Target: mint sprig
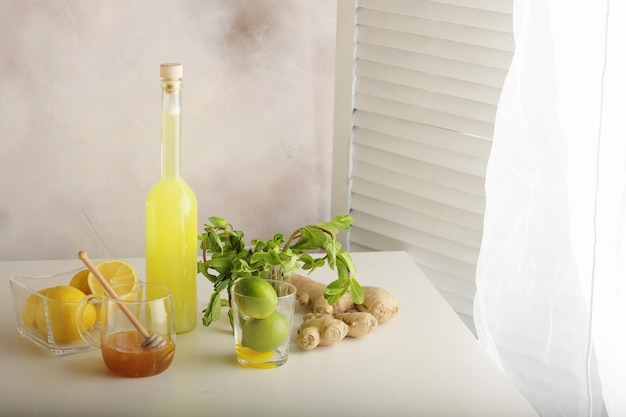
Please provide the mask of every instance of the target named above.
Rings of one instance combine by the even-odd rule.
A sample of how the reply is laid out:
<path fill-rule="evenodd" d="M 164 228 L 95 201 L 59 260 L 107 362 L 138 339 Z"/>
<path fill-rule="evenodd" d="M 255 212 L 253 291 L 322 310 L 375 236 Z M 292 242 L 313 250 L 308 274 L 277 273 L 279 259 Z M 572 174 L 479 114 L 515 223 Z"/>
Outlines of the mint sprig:
<path fill-rule="evenodd" d="M 295 230 L 286 241 L 282 234 L 276 234 L 269 240 L 252 239 L 250 245 L 246 245 L 243 232 L 235 229 L 225 219 L 218 217 L 209 217 L 209 224 L 205 224 L 204 233 L 199 236 L 202 260 L 198 262 L 197 270 L 205 276 L 214 286 L 207 308 L 203 310 L 203 323 L 206 327 L 220 318 L 222 306 L 231 306 L 230 289 L 237 279 L 257 275 L 282 279 L 299 270 L 312 271 L 327 264 L 333 270 L 337 271 L 337 279 L 326 286 L 323 297 L 332 305 L 347 292 L 357 305 L 363 302 L 363 290 L 356 278 L 356 269 L 349 253 L 342 248 L 336 237 L 341 230 L 350 230 L 353 219 L 347 213 L 335 217 L 332 221 L 305 226 Z M 228 299 L 221 299 L 221 292 L 228 290 Z M 232 309 L 229 308 L 229 316 L 232 324 Z M 274 276 L 278 270 L 280 276 Z"/>

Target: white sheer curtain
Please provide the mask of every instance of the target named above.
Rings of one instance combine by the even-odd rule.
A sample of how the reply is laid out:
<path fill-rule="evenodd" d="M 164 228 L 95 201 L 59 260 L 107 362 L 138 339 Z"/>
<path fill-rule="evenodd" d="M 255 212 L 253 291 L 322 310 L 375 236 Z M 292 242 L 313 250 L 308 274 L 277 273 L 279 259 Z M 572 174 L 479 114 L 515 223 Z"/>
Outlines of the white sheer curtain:
<path fill-rule="evenodd" d="M 514 12 L 516 51 L 501 97 L 486 182 L 487 199 L 483 238 L 477 270 L 477 290 L 474 307 L 475 322 L 480 341 L 541 416 L 626 416 L 626 133 L 626 2 L 619 0 L 516 0 Z"/>

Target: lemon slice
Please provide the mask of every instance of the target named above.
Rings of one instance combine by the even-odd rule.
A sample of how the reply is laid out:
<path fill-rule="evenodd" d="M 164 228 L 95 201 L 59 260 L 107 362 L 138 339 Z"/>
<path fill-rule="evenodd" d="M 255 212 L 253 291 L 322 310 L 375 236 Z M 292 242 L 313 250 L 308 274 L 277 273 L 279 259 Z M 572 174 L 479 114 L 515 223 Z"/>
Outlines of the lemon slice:
<path fill-rule="evenodd" d="M 278 366 L 276 364 L 265 362 L 273 358 L 273 352 L 257 352 L 247 347 L 244 347 L 237 343 L 236 348 L 237 357 L 245 362 L 239 362 L 242 366 L 250 368 L 275 368 Z"/>
<path fill-rule="evenodd" d="M 95 267 L 110 285 L 127 284 L 138 284 L 138 279 L 135 270 L 129 263 L 121 260 L 103 260 L 95 265 Z M 104 288 L 93 274 L 91 271 L 87 277 L 87 282 L 92 294 L 102 296 L 105 292 Z M 132 285 L 127 292 L 130 292 L 136 289 L 136 285 Z"/>

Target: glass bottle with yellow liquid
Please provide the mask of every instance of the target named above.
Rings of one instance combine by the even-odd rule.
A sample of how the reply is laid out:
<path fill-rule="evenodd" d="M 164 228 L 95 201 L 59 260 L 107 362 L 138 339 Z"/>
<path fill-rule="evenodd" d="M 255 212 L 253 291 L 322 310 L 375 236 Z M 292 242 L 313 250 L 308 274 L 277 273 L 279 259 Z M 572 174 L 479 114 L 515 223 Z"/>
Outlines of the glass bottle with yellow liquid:
<path fill-rule="evenodd" d="M 195 329 L 197 320 L 197 297 L 198 219 L 196 195 L 183 178 L 182 173 L 181 129 L 182 109 L 181 95 L 182 81 L 182 64 L 162 64 L 160 68 L 162 95 L 161 177 L 148 194 L 146 205 L 146 281 L 164 285 L 170 288 L 174 305 L 176 333 L 184 333 Z"/>

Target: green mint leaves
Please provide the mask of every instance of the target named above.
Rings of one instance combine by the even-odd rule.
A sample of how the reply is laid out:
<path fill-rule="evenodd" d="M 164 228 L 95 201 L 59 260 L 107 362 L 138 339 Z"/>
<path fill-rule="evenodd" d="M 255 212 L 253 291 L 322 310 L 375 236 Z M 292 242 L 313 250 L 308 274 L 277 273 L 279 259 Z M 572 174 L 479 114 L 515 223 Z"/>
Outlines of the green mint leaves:
<path fill-rule="evenodd" d="M 243 232 L 234 229 L 225 219 L 217 217 L 209 217 L 209 224 L 205 224 L 205 232 L 199 236 L 202 260 L 198 262 L 197 268 L 213 285 L 214 289 L 207 307 L 203 312 L 203 323 L 206 327 L 220 318 L 222 305 L 231 306 L 230 295 L 228 300 L 221 300 L 221 294 L 225 289 L 230 294 L 230 289 L 236 280 L 243 277 L 257 275 L 275 278 L 277 271 L 282 279 L 291 273 L 300 270 L 312 271 L 327 264 L 333 270 L 337 271 L 338 278 L 325 287 L 324 297 L 332 305 L 347 292 L 357 305 L 363 302 L 363 290 L 356 278 L 356 269 L 349 253 L 343 249 L 336 237 L 341 230 L 350 230 L 353 219 L 347 213 L 336 217 L 330 222 L 324 222 L 299 228 L 285 241 L 283 234 L 276 234 L 271 240 L 265 241 L 253 238 L 250 245 L 246 245 Z M 229 316 L 232 326 L 232 314 L 229 308 Z"/>

